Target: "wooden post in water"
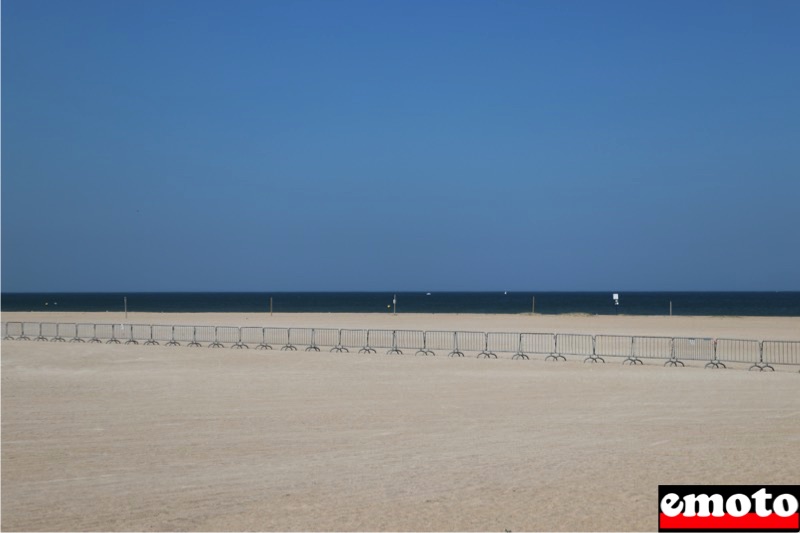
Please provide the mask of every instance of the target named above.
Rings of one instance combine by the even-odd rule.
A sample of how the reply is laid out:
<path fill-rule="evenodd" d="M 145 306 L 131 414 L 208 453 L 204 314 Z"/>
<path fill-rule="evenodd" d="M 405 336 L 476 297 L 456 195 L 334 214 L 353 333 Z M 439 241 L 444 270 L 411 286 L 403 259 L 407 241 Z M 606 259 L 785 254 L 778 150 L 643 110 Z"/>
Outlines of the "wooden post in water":
<path fill-rule="evenodd" d="M 396 315 L 396 304 L 397 302 L 396 293 L 393 297 L 393 314 Z"/>
<path fill-rule="evenodd" d="M 127 297 L 124 297 L 124 308 L 125 318 L 127 321 L 128 316 L 127 307 Z"/>
<path fill-rule="evenodd" d="M 535 297 L 536 296 L 532 297 L 532 314 L 535 314 Z"/>
<path fill-rule="evenodd" d="M 670 316 L 672 316 L 672 301 L 670 301 L 669 304 Z"/>
<path fill-rule="evenodd" d="M 274 315 L 273 314 L 273 297 L 270 297 L 269 301 L 270 303 L 269 308 L 270 306 L 270 316 Z"/>

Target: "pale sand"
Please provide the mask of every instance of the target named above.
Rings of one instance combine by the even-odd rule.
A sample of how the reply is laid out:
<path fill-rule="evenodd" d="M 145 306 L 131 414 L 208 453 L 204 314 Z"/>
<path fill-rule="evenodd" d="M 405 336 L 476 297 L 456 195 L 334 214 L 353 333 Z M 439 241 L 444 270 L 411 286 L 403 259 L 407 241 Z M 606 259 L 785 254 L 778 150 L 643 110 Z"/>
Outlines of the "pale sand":
<path fill-rule="evenodd" d="M 2 527 L 12 530 L 656 530 L 658 484 L 791 484 L 800 478 L 800 374 L 674 368 L 526 361 L 268 351 L 176 347 L 73 344 L 10 341 L 2 343 Z M 132 315 L 127 322 L 342 327 L 367 327 L 725 336 L 797 339 L 798 319 L 692 319 L 660 317 L 523 317 L 455 315 L 211 315 L 153 315 Z M 46 319 L 66 322 L 95 320 L 92 315 L 46 315 Z M 43 320 L 28 313 L 3 313 L 6 320 Z"/>

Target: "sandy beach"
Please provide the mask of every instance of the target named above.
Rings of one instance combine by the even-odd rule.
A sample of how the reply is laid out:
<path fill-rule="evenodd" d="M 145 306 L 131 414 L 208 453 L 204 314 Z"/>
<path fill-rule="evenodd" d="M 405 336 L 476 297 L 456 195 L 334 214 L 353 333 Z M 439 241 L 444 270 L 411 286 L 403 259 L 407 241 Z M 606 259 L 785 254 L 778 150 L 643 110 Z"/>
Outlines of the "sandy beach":
<path fill-rule="evenodd" d="M 713 371 L 695 367 L 588 365 L 577 362 L 524 361 L 243 350 L 8 341 L 2 343 L 2 530 L 306 530 L 495 531 L 656 530 L 658 484 L 791 484 L 800 479 L 800 374 L 794 372 Z M 128 323 L 400 328 L 674 335 L 799 340 L 799 318 L 636 317 L 464 315 L 215 314 L 129 314 Z M 120 323 L 120 313 L 3 313 L 3 320 Z"/>

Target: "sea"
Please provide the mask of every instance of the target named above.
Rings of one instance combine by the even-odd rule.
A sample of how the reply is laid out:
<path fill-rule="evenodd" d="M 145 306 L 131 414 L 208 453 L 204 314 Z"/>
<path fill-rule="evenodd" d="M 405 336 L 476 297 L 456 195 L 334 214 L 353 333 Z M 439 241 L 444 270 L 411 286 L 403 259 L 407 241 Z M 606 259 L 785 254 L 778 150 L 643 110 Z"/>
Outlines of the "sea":
<path fill-rule="evenodd" d="M 197 312 L 298 313 L 307 312 L 326 313 L 441 313 L 536 314 L 643 315 L 727 316 L 800 316 L 800 292 L 546 292 L 503 291 L 483 292 L 430 292 L 139 292 L 99 293 L 1 293 L 0 298 L 0 311 L 72 311 L 83 312 L 122 311 L 127 307 L 128 312 L 171 312 L 190 313 Z"/>

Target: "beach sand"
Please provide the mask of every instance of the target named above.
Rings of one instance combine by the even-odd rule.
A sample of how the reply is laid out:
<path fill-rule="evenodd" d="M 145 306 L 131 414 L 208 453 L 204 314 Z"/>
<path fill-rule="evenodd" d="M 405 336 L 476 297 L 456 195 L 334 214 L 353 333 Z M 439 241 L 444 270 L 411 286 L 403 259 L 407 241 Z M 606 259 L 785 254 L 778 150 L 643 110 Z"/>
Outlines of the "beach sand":
<path fill-rule="evenodd" d="M 2 343 L 2 530 L 398 530 L 403 531 L 656 530 L 658 484 L 791 484 L 800 479 L 800 373 L 721 371 L 690 367 L 585 365 L 578 361 L 559 362 L 348 354 L 7 341 Z M 251 325 L 562 332 L 798 339 L 798 318 L 587 317 L 480 315 L 204 315 L 130 314 L 127 323 Z M 3 320 L 119 323 L 120 314 L 3 313 Z"/>

